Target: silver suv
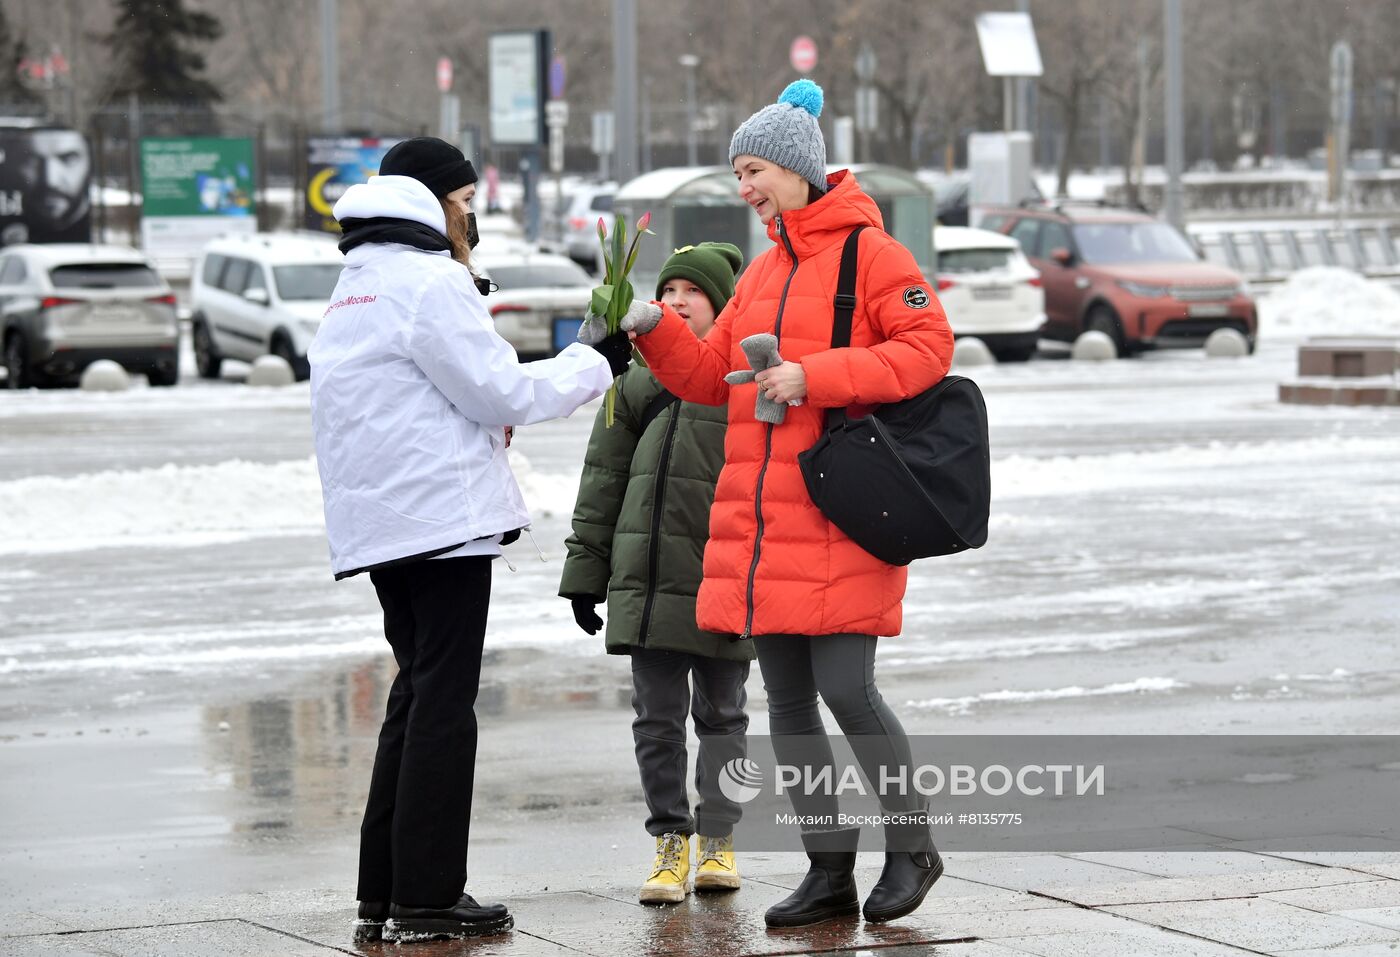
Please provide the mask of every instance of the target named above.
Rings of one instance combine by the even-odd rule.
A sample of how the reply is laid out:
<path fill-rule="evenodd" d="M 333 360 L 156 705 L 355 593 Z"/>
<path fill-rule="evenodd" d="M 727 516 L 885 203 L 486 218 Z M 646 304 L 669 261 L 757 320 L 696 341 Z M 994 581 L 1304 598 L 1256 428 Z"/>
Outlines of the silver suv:
<path fill-rule="evenodd" d="M 205 247 L 191 279 L 192 339 L 198 371 L 203 378 L 218 378 L 225 357 L 250 362 L 262 355 L 275 354 L 286 360 L 299 380 L 310 375 L 306 354 L 343 267 L 343 258 L 333 239 L 290 234 L 256 234 L 215 239 Z"/>
<path fill-rule="evenodd" d="M 99 359 L 115 360 L 130 372 L 146 375 L 152 386 L 174 386 L 178 380 L 179 335 L 175 295 L 143 254 L 129 247 L 92 244 L 26 244 L 0 248 L 0 309 L 7 388 L 16 389 L 31 387 L 76 385 L 87 366 Z"/>

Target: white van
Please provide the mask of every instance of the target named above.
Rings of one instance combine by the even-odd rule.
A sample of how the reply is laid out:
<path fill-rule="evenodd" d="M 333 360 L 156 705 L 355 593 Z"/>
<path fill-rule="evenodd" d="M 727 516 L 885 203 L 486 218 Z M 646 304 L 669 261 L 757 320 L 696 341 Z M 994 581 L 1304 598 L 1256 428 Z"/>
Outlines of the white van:
<path fill-rule="evenodd" d="M 204 248 L 191 280 L 192 342 L 200 376 L 218 379 L 223 358 L 251 361 L 265 354 L 275 354 L 287 361 L 299 381 L 310 376 L 306 355 L 344 264 L 334 238 L 272 233 L 225 237 L 213 241 Z"/>

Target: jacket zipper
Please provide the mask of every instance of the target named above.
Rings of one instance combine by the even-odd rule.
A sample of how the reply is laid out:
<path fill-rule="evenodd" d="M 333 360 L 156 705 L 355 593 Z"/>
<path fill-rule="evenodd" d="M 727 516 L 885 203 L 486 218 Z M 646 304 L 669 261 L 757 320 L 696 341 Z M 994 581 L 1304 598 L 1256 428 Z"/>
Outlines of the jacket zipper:
<path fill-rule="evenodd" d="M 774 424 L 768 423 L 766 427 L 764 455 L 756 485 L 755 508 L 757 523 L 753 555 L 747 583 L 746 606 L 747 610 L 745 627 L 740 639 L 751 639 L 754 614 L 754 585 L 761 552 L 761 543 L 764 531 L 764 521 L 762 513 L 762 494 L 767 468 L 771 455 Z M 788 292 L 798 267 L 798 260 L 787 234 L 780 213 L 777 218 L 777 229 L 792 260 L 792 266 L 783 288 L 776 319 L 774 335 L 781 343 L 781 326 Z"/>
<path fill-rule="evenodd" d="M 672 410 L 672 416 L 667 426 L 657 470 L 650 535 L 648 546 L 648 586 L 639 631 L 639 645 L 645 647 L 656 594 L 656 580 L 659 573 L 659 543 L 669 461 L 680 416 L 680 403 L 675 403 Z"/>

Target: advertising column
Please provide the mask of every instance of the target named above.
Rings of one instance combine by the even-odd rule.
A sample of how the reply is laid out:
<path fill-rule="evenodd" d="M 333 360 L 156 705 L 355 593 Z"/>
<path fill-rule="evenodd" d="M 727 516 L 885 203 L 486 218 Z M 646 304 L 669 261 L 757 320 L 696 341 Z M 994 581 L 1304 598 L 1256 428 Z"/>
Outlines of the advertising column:
<path fill-rule="evenodd" d="M 206 241 L 227 233 L 256 233 L 254 200 L 254 144 L 250 138 L 171 138 L 145 138 L 141 142 L 143 198 L 141 236 L 146 254 L 159 258 L 195 258 Z"/>

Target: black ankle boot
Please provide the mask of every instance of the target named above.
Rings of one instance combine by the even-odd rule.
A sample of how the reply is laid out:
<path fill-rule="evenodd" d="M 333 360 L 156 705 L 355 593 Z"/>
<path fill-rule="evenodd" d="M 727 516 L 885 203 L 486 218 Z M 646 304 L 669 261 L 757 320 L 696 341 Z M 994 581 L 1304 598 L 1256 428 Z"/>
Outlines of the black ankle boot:
<path fill-rule="evenodd" d="M 859 913 L 859 899 L 853 876 L 860 829 L 806 832 L 802 837 L 810 863 L 809 871 L 791 895 L 769 908 L 765 914 L 765 922 L 768 927 L 797 927 Z"/>
<path fill-rule="evenodd" d="M 379 941 L 382 937 L 383 925 L 388 916 L 389 904 L 385 902 L 360 901 L 358 907 L 357 918 L 353 926 L 353 940 L 358 943 Z"/>
<path fill-rule="evenodd" d="M 469 894 L 463 894 L 455 905 L 445 908 L 428 908 L 390 903 L 389 914 L 383 930 L 383 939 L 392 942 L 409 942 L 482 936 L 503 932 L 513 927 L 513 919 L 504 904 L 479 905 Z"/>
<path fill-rule="evenodd" d="M 864 904 L 863 916 L 869 922 L 885 922 L 905 916 L 918 908 L 933 885 L 943 873 L 944 865 L 931 838 L 927 810 L 908 813 L 908 820 L 890 822 L 886 827 L 886 861 L 880 877 Z"/>

